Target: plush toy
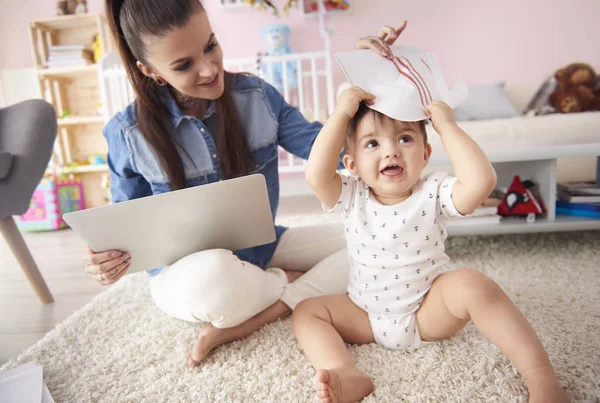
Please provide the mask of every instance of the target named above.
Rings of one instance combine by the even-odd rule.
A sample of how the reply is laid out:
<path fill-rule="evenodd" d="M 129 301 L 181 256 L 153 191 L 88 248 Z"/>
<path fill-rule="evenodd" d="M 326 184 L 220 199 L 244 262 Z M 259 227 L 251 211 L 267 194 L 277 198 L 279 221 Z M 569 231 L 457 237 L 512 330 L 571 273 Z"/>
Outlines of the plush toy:
<path fill-rule="evenodd" d="M 57 0 L 56 11 L 56 15 L 58 16 L 67 15 L 67 1 L 65 0 L 59 0 L 58 2 Z"/>
<path fill-rule="evenodd" d="M 57 16 L 75 14 L 83 14 L 87 13 L 87 0 L 58 0 L 57 3 L 56 14 Z"/>
<path fill-rule="evenodd" d="M 287 16 L 289 15 L 289 10 L 292 8 L 297 8 L 298 6 L 298 0 L 288 0 L 284 6 L 283 11 L 284 15 Z"/>
<path fill-rule="evenodd" d="M 554 107 L 558 112 L 565 113 L 571 113 L 595 110 L 600 111 L 600 90 L 593 91 L 598 82 L 598 77 L 595 71 L 590 65 L 582 63 L 575 63 L 558 70 L 555 75 L 557 86 L 556 90 L 551 93 L 548 99 L 550 105 Z"/>
<path fill-rule="evenodd" d="M 290 29 L 288 25 L 284 24 L 272 24 L 265 27 L 261 30 L 261 34 L 267 45 L 268 51 L 268 55 L 277 56 L 293 53 L 289 45 Z M 289 61 L 284 64 L 287 72 L 287 77 L 288 89 L 294 89 L 298 87 L 297 76 L 297 71 L 296 62 Z M 283 63 L 272 63 L 273 82 L 271 84 L 279 91 L 283 91 L 283 71 L 282 67 Z M 260 67 L 265 71 L 267 78 L 269 78 L 269 67 L 264 65 Z"/>
<path fill-rule="evenodd" d="M 91 45 L 91 47 L 93 51 L 93 57 L 94 63 L 99 63 L 103 55 L 101 41 L 100 35 L 96 33 L 93 37 L 93 41 Z"/>
<path fill-rule="evenodd" d="M 530 220 L 534 219 L 535 215 L 540 214 L 546 211 L 545 207 L 542 200 L 535 189 L 536 185 L 530 181 L 521 181 L 519 176 L 515 176 L 504 197 L 498 208 L 498 214 L 502 216 L 509 216 L 513 215 L 520 216 L 528 216 L 529 221 Z"/>
<path fill-rule="evenodd" d="M 347 0 L 324 0 L 323 4 L 326 11 L 335 10 L 348 10 L 350 7 Z M 304 8 L 306 13 L 310 13 L 317 12 L 319 9 L 318 0 L 304 0 Z"/>
<path fill-rule="evenodd" d="M 76 3 L 75 14 L 84 14 L 88 12 L 87 5 L 87 0 L 77 0 Z"/>
<path fill-rule="evenodd" d="M 330 3 L 332 8 L 335 9 L 341 9 L 346 10 L 350 7 L 349 6 L 346 1 L 347 0 L 331 0 L 327 3 Z"/>
<path fill-rule="evenodd" d="M 279 14 L 277 9 L 270 0 L 243 0 L 244 4 L 256 7 L 259 10 L 267 10 L 271 12 L 271 13 L 279 18 Z"/>

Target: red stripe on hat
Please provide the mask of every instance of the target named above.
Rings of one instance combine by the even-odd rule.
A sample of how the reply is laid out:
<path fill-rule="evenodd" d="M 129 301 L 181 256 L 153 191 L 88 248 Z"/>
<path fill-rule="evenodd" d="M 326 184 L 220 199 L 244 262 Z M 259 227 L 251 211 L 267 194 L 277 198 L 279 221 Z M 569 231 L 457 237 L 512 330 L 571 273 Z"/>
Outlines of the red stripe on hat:
<path fill-rule="evenodd" d="M 409 59 L 405 58 L 407 60 L 406 61 L 410 67 L 418 77 L 419 80 L 420 78 L 420 82 L 423 86 L 427 92 L 427 94 L 429 97 L 428 104 L 432 102 L 432 97 L 429 89 L 425 81 L 420 74 L 412 65 Z"/>
<path fill-rule="evenodd" d="M 414 82 L 417 87 L 422 95 L 422 103 L 425 108 L 429 102 L 425 93 L 425 89 L 423 88 L 421 83 L 410 68 L 399 59 L 401 58 L 397 58 L 399 64 L 414 78 Z"/>
<path fill-rule="evenodd" d="M 399 72 L 402 76 L 406 77 L 409 81 L 413 83 L 417 89 L 419 93 L 420 98 L 422 106 L 426 107 L 424 97 L 424 95 L 420 86 L 415 80 L 415 78 L 413 78 L 411 73 L 409 69 L 407 67 L 408 74 L 404 72 L 401 66 L 402 64 L 398 58 L 393 56 L 392 61 Z M 398 64 L 399 62 L 400 66 Z"/>
<path fill-rule="evenodd" d="M 420 59 L 423 64 L 427 67 L 431 74 L 433 74 L 431 69 L 427 63 L 422 59 Z"/>

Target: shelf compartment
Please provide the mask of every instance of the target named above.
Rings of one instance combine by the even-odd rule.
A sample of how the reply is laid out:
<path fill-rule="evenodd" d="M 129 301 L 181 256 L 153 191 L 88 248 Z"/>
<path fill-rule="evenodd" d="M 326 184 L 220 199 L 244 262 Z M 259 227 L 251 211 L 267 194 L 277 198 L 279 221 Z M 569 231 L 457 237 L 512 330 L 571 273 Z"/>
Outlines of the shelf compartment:
<path fill-rule="evenodd" d="M 68 67 L 43 68 L 38 70 L 38 76 L 42 78 L 48 78 L 52 77 L 57 78 L 69 78 L 73 76 L 73 75 L 92 74 L 92 73 L 97 74 L 98 71 L 96 63 L 91 65 L 84 65 Z"/>
<path fill-rule="evenodd" d="M 99 164 L 97 165 L 82 165 L 75 167 L 69 168 L 71 167 L 63 167 L 56 169 L 56 173 L 61 174 L 79 174 L 90 173 L 103 172 L 108 173 L 109 169 L 107 164 Z M 51 174 L 55 172 L 55 170 L 51 168 L 47 168 L 46 174 Z"/>
<path fill-rule="evenodd" d="M 37 28 L 48 31 L 83 28 L 88 27 L 94 27 L 98 22 L 98 15 L 94 14 L 82 14 L 78 15 L 69 15 L 45 19 L 39 19 L 30 21 L 31 28 Z"/>
<path fill-rule="evenodd" d="M 68 117 L 57 119 L 59 127 L 66 126 L 78 125 L 93 124 L 103 124 L 105 119 L 101 116 L 68 116 Z"/>
<path fill-rule="evenodd" d="M 47 70 L 45 74 L 70 74 L 73 70 L 70 68 L 59 68 L 45 69 L 47 63 L 50 47 L 57 45 L 81 45 L 90 46 L 96 33 L 100 35 L 100 48 L 103 54 L 107 54 L 110 50 L 110 44 L 107 40 L 108 36 L 104 24 L 103 17 L 98 14 L 85 14 L 81 15 L 63 16 L 46 19 L 30 20 L 28 28 L 33 58 L 37 68 Z M 87 72 L 90 70 L 82 69 L 75 70 L 75 73 Z"/>

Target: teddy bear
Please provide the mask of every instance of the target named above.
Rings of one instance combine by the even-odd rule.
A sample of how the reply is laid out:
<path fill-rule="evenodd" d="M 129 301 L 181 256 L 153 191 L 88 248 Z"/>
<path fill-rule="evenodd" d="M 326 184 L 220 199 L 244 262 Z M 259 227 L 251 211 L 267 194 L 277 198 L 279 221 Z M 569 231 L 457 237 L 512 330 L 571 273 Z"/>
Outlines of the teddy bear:
<path fill-rule="evenodd" d="M 261 30 L 261 34 L 267 45 L 268 51 L 267 55 L 274 56 L 278 56 L 292 53 L 289 43 L 290 35 L 290 27 L 285 24 L 272 24 L 265 27 Z M 268 76 L 272 72 L 273 81 L 272 84 L 280 93 L 283 89 L 283 62 L 276 62 L 272 64 L 270 71 L 268 66 L 260 66 Z M 298 87 L 297 74 L 297 69 L 296 62 L 290 61 L 285 63 L 285 68 L 287 72 L 287 79 L 288 89 L 294 89 Z"/>
<path fill-rule="evenodd" d="M 83 14 L 87 13 L 87 0 L 57 0 L 56 15 L 58 16 L 74 14 Z"/>
<path fill-rule="evenodd" d="M 557 84 L 557 88 L 548 96 L 549 104 L 555 108 L 558 112 L 565 113 L 572 113 L 588 111 L 600 111 L 600 81 L 595 71 L 590 65 L 583 63 L 575 63 L 558 70 L 555 74 Z"/>

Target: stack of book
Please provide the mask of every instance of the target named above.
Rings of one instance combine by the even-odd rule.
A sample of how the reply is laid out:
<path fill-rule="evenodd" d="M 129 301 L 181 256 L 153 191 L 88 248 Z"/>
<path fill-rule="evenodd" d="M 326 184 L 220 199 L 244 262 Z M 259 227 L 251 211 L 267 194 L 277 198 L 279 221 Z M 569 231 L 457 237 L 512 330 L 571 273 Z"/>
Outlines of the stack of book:
<path fill-rule="evenodd" d="M 54 46 L 50 46 L 47 64 L 47 68 L 62 67 L 70 67 L 84 65 L 89 65 L 93 64 L 93 50 L 84 45 L 56 45 Z"/>
<path fill-rule="evenodd" d="M 594 182 L 566 182 L 557 184 L 558 199 L 556 206 L 556 213 L 561 214 L 600 218 L 600 187 Z"/>
<path fill-rule="evenodd" d="M 501 200 L 490 198 L 479 207 L 470 215 L 462 217 L 453 217 L 448 220 L 448 226 L 456 226 L 480 224 L 487 225 L 500 223 L 502 217 L 497 212 L 498 207 L 497 206 Z"/>

